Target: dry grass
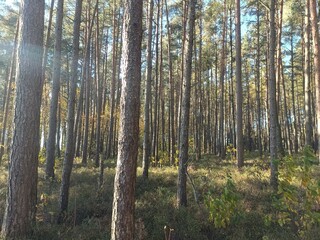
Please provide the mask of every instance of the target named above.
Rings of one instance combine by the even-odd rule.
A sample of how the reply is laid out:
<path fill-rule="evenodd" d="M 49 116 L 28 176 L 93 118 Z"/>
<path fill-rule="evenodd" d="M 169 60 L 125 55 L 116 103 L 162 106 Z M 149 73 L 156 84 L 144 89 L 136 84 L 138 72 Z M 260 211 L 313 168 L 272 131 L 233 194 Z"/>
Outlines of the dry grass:
<path fill-rule="evenodd" d="M 177 167 L 150 168 L 149 180 L 145 181 L 141 178 L 142 169 L 138 168 L 137 173 L 136 204 L 136 217 L 137 239 L 164 239 L 164 225 L 174 229 L 176 239 L 193 239 L 198 240 L 217 239 L 300 239 L 288 228 L 282 228 L 274 224 L 270 225 L 265 225 L 265 215 L 273 211 L 271 204 L 272 193 L 268 183 L 269 175 L 268 162 L 253 156 L 247 156 L 246 166 L 239 172 L 234 161 L 222 161 L 212 156 L 205 156 L 199 162 L 191 161 L 188 171 L 194 183 L 199 202 L 195 201 L 193 189 L 188 179 L 188 208 L 176 209 L 176 200 Z M 85 168 L 80 166 L 77 161 L 72 176 L 68 217 L 63 225 L 57 225 L 55 222 L 58 209 L 58 200 L 61 177 L 61 159 L 57 164 L 57 180 L 50 185 L 44 180 L 43 163 L 39 169 L 39 199 L 37 221 L 32 239 L 108 239 L 110 235 L 113 189 L 113 183 L 115 160 L 106 162 L 107 167 L 105 171 L 105 182 L 102 188 L 98 189 L 98 183 L 99 169 L 94 168 L 92 164 Z M 227 174 L 231 175 L 240 196 L 239 204 L 241 209 L 241 216 L 230 224 L 227 228 L 215 229 L 213 223 L 208 220 L 208 212 L 203 201 L 209 192 L 218 198 L 225 185 Z M 5 201 L 7 167 L 0 167 L 0 218 L 2 218 Z M 314 234 L 318 230 L 311 229 L 304 239 L 317 239 Z M 315 165 L 315 177 L 320 177 L 320 167 Z"/>

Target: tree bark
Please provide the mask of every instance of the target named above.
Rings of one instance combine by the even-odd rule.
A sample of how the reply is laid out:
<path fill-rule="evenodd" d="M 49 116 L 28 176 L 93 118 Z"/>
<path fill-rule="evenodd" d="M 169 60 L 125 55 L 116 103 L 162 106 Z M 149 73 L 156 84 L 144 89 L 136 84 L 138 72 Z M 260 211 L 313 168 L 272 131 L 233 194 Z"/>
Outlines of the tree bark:
<path fill-rule="evenodd" d="M 107 158 L 109 158 L 110 157 L 112 152 L 113 152 L 112 148 L 114 135 L 114 125 L 115 119 L 114 115 L 115 107 L 116 84 L 117 62 L 117 45 L 118 47 L 117 40 L 117 21 L 116 17 L 117 13 L 116 8 L 116 1 L 114 0 L 113 3 L 113 34 L 112 55 L 112 75 L 110 93 L 110 110 L 109 131 L 109 135 L 107 149 Z"/>
<path fill-rule="evenodd" d="M 147 53 L 147 73 L 146 80 L 145 95 L 144 118 L 144 129 L 143 152 L 143 166 L 142 164 L 143 172 L 143 176 L 144 178 L 148 178 L 149 166 L 151 153 L 150 128 L 151 124 L 150 119 L 151 92 L 152 66 L 152 34 L 153 12 L 154 0 L 150 0 L 149 6 L 148 27 Z"/>
<path fill-rule="evenodd" d="M 1 163 L 3 155 L 4 155 L 5 140 L 7 132 L 7 125 L 9 112 L 10 100 L 12 89 L 12 83 L 14 79 L 15 68 L 16 62 L 18 34 L 19 34 L 19 20 L 17 21 L 16 30 L 14 44 L 12 55 L 11 62 L 8 75 L 7 84 L 7 88 L 5 98 L 2 126 L 1 138 L 0 153 L 0 163 Z"/>
<path fill-rule="evenodd" d="M 55 40 L 53 62 L 53 67 L 52 88 L 50 106 L 49 132 L 47 143 L 46 154 L 46 179 L 53 179 L 54 177 L 55 151 L 56 143 L 57 121 L 57 112 L 59 96 L 60 88 L 61 61 L 61 55 L 62 33 L 63 12 L 63 8 L 64 0 L 58 0 L 56 17 L 55 32 Z"/>
<path fill-rule="evenodd" d="M 310 23 L 309 18 L 310 20 L 309 0 L 306 0 L 305 9 L 304 28 L 305 26 L 304 35 L 304 91 L 305 89 L 304 96 L 304 100 L 305 122 L 305 145 L 313 146 L 312 145 L 312 120 L 311 107 L 311 103 L 310 72 L 310 40 L 309 42 L 310 36 Z"/>
<path fill-rule="evenodd" d="M 160 24 L 160 0 L 157 0 L 157 12 L 156 29 L 155 38 L 156 36 L 155 47 L 155 69 L 154 96 L 154 111 L 153 124 L 152 153 L 153 157 L 156 163 L 158 160 L 158 146 L 159 126 L 159 107 L 158 109 L 159 103 L 159 44 Z"/>
<path fill-rule="evenodd" d="M 122 82 L 122 90 L 120 104 L 120 123 L 118 149 L 118 154 L 116 172 L 114 186 L 114 192 L 112 218 L 111 229 L 111 240 L 134 239 L 134 218 L 135 188 L 139 133 L 140 96 L 141 68 L 141 51 L 142 29 L 142 12 L 143 0 L 124 0 L 123 31 L 122 62 L 121 70 L 123 79 Z"/>
<path fill-rule="evenodd" d="M 221 52 L 220 69 L 220 103 L 219 130 L 219 155 L 221 159 L 224 159 L 226 154 L 225 149 L 225 128 L 224 107 L 225 101 L 224 103 L 225 95 L 225 88 L 224 83 L 225 79 L 226 65 L 225 61 L 226 59 L 226 48 L 225 44 L 227 25 L 227 13 L 226 0 L 224 2 L 224 15 L 223 24 L 222 29 L 223 27 L 222 38 L 222 48 Z"/>
<path fill-rule="evenodd" d="M 294 81 L 295 81 L 294 62 L 294 54 L 293 35 L 293 25 L 291 25 L 291 39 L 290 43 L 291 47 L 291 88 L 292 106 L 292 110 L 293 116 L 292 114 L 293 120 L 293 125 L 294 133 L 293 131 L 294 137 L 294 151 L 297 155 L 298 151 L 298 131 L 297 120 L 296 111 L 295 106 L 296 108 L 295 95 L 295 86 Z"/>
<path fill-rule="evenodd" d="M 90 146 L 88 146 L 89 139 L 90 113 L 90 106 L 91 100 L 90 102 L 91 84 L 90 55 L 92 35 L 92 31 L 96 14 L 98 10 L 98 0 L 97 0 L 95 6 L 92 18 L 89 17 L 89 24 L 88 28 L 87 37 L 85 59 L 85 65 L 86 63 L 84 75 L 85 77 L 85 124 L 83 142 L 82 160 L 82 164 L 85 165 L 87 164 L 88 152 L 88 150 Z M 90 7 L 88 10 L 88 16 L 90 16 Z"/>
<path fill-rule="evenodd" d="M 319 35 L 318 24 L 316 8 L 317 10 L 317 5 L 315 0 L 310 0 L 309 4 L 310 14 L 311 19 L 310 20 L 312 33 L 313 41 L 314 64 L 315 82 L 315 90 L 316 94 L 315 101 L 317 122 L 316 141 L 318 144 L 317 149 L 319 161 L 320 163 L 320 153 L 319 155 L 320 147 L 320 62 L 319 39 Z"/>
<path fill-rule="evenodd" d="M 42 59 L 43 49 L 44 17 L 44 0 L 21 0 L 20 19 L 17 62 L 16 89 L 13 141 L 9 167 L 8 188 L 6 205 L 1 234 L 4 239 L 16 239 L 25 237 L 32 229 L 32 225 L 35 221 L 36 213 L 38 171 L 38 158 L 40 138 L 39 139 L 40 117 L 41 93 Z"/>
<path fill-rule="evenodd" d="M 68 106 L 67 117 L 67 130 L 66 149 L 63 164 L 62 181 L 60 190 L 59 203 L 59 215 L 58 222 L 62 222 L 66 211 L 68 207 L 69 190 L 70 184 L 70 179 L 73 163 L 75 148 L 74 134 L 75 114 L 75 106 L 77 85 L 78 71 L 79 48 L 80 30 L 81 18 L 82 4 L 82 0 L 77 0 L 76 5 L 74 21 L 73 30 L 73 42 L 72 57 L 71 74 L 69 90 Z"/>
<path fill-rule="evenodd" d="M 171 49 L 171 31 L 169 19 L 169 16 L 167 0 L 165 0 L 166 13 L 166 17 L 168 36 L 168 56 L 169 74 L 169 78 L 170 98 L 170 124 L 169 129 L 171 138 L 170 139 L 170 164 L 173 165 L 175 161 L 175 128 L 174 130 L 175 122 L 174 95 L 173 71 Z"/>
<path fill-rule="evenodd" d="M 100 150 L 101 142 L 101 118 L 102 106 L 102 102 L 103 86 L 102 88 L 103 83 L 103 79 L 100 73 L 100 52 L 101 50 L 99 36 L 100 31 L 99 26 L 99 15 L 97 14 L 96 20 L 97 26 L 96 30 L 95 43 L 96 47 L 95 54 L 95 65 L 96 91 L 97 104 L 96 109 L 97 116 L 96 133 L 96 145 L 95 166 L 99 168 L 100 160 L 100 156 L 101 148 Z M 100 186 L 102 186 L 102 182 L 100 182 Z"/>
<path fill-rule="evenodd" d="M 258 128 L 258 148 L 260 157 L 262 157 L 262 132 L 261 127 L 262 129 L 261 120 L 261 88 L 260 69 L 260 58 L 261 54 L 260 41 L 260 5 L 258 0 L 257 3 L 257 51 L 256 68 L 257 88 L 256 92 L 257 108 Z"/>
<path fill-rule="evenodd" d="M 194 31 L 195 15 L 195 10 L 196 0 L 189 0 L 188 12 L 187 27 L 186 41 L 184 55 L 184 68 L 182 95 L 182 105 L 181 112 L 182 110 L 181 119 L 180 137 L 179 152 L 179 164 L 177 198 L 177 202 L 179 207 L 188 205 L 187 204 L 186 181 L 187 177 L 187 171 L 188 151 L 189 129 L 190 107 L 191 78 L 192 76 L 192 55 Z"/>
<path fill-rule="evenodd" d="M 278 2 L 279 11 L 277 15 L 278 18 L 274 18 L 278 20 L 278 24 L 279 25 L 275 24 L 276 30 L 276 52 L 277 58 L 276 60 L 277 62 L 275 66 L 276 76 L 276 110 L 277 114 L 276 116 L 277 132 L 276 130 L 277 138 L 277 150 L 279 154 L 284 155 L 284 148 L 282 143 L 281 128 L 278 114 L 280 111 L 280 88 L 281 80 L 283 77 L 282 57 L 281 44 L 282 33 L 283 17 L 283 0 L 281 0 L 276 3 L 275 4 L 275 12 L 277 8 L 277 4 Z M 284 98 L 286 97 L 285 95 Z"/>
<path fill-rule="evenodd" d="M 276 77 L 275 64 L 276 42 L 276 34 L 275 11 L 275 0 L 271 0 L 270 5 L 270 37 L 269 60 L 269 79 L 268 83 L 269 103 L 270 128 L 270 139 L 269 137 L 270 145 L 270 161 L 271 171 L 270 180 L 271 186 L 276 190 L 278 186 L 278 177 L 277 156 L 278 158 L 277 149 L 277 115 L 276 88 Z"/>
<path fill-rule="evenodd" d="M 237 111 L 237 122 L 236 137 L 237 145 L 236 143 L 237 149 L 237 158 L 238 168 L 239 168 L 243 167 L 244 163 L 244 158 L 243 137 L 243 131 L 242 110 L 243 95 L 242 90 L 242 82 L 241 77 L 242 79 L 241 60 L 241 27 L 240 0 L 235 0 L 236 12 L 236 87 L 237 97 L 236 101 Z"/>

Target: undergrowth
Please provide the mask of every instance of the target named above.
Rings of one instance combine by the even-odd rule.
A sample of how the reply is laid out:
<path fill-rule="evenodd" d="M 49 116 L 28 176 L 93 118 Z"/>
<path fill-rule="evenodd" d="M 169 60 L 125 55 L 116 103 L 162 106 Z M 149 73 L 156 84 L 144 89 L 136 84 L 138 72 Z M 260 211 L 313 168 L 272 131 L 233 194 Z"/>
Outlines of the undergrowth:
<path fill-rule="evenodd" d="M 188 207 L 176 208 L 176 197 L 177 167 L 167 166 L 168 156 L 162 155 L 165 162 L 159 162 L 159 167 L 151 167 L 148 180 L 141 178 L 142 170 L 138 167 L 136 189 L 136 239 L 164 240 L 165 232 L 169 229 L 176 240 L 246 239 L 285 239 L 318 239 L 320 230 L 319 225 L 319 166 L 314 165 L 310 152 L 306 151 L 301 156 L 287 157 L 280 164 L 279 192 L 275 195 L 269 185 L 269 162 L 252 155 L 246 157 L 245 167 L 239 171 L 234 160 L 223 161 L 210 155 L 204 155 L 200 161 L 193 160 L 189 162 L 188 172 L 194 184 L 194 190 L 188 179 Z M 109 239 L 110 235 L 115 159 L 105 161 L 104 185 L 98 189 L 99 169 L 95 168 L 93 162 L 84 167 L 76 159 L 71 181 L 68 215 L 64 224 L 56 225 L 62 161 L 58 159 L 56 167 L 56 179 L 50 185 L 44 178 L 44 164 L 41 160 L 39 171 L 39 198 L 37 220 L 31 239 Z M 7 167 L 1 167 L 0 190 L 0 218 L 2 222 L 5 201 Z M 195 189 L 198 197 L 196 202 L 193 193 Z"/>

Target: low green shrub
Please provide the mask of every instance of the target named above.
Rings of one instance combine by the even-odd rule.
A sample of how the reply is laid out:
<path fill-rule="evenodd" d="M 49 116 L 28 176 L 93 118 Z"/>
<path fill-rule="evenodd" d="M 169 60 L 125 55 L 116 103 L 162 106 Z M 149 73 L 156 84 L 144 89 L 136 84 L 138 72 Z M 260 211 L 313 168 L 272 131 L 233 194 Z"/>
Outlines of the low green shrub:
<path fill-rule="evenodd" d="M 235 184 L 230 174 L 227 174 L 227 180 L 225 185 L 220 196 L 218 197 L 213 197 L 210 191 L 205 198 L 205 204 L 209 212 L 209 220 L 213 222 L 214 226 L 217 228 L 226 228 L 231 222 L 235 220 L 240 213 L 239 202 L 240 201 L 239 194 L 237 193 Z"/>
<path fill-rule="evenodd" d="M 269 220 L 277 223 L 282 227 L 289 227 L 300 236 L 303 237 L 305 233 L 320 224 L 320 181 L 314 178 L 312 172 L 312 165 L 316 164 L 316 159 L 309 147 L 306 147 L 303 152 L 303 155 L 299 157 L 287 156 L 280 162 L 279 169 L 279 184 L 277 193 L 273 196 L 272 206 L 276 209 L 275 213 L 268 216 Z"/>

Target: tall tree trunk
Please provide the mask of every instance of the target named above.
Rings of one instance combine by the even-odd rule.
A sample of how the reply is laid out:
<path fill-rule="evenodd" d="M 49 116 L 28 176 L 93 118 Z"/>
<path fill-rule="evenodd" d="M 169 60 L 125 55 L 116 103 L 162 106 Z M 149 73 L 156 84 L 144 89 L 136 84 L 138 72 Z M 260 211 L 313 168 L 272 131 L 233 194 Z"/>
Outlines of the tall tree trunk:
<path fill-rule="evenodd" d="M 249 75 L 249 68 L 248 61 L 246 61 L 245 74 L 246 83 L 247 91 L 246 90 L 247 94 L 246 100 L 247 98 L 247 104 L 246 109 L 247 107 L 246 116 L 246 147 L 249 152 L 253 151 L 252 150 L 252 132 L 251 113 L 251 105 L 250 101 L 251 97 L 250 90 L 250 84 L 249 80 L 250 76 Z"/>
<path fill-rule="evenodd" d="M 195 10 L 196 0 L 189 0 L 187 26 L 186 42 L 185 46 L 184 57 L 184 68 L 182 96 L 182 109 L 180 134 L 179 157 L 179 164 L 177 198 L 178 206 L 186 206 L 187 204 L 186 181 L 187 175 L 188 148 L 189 132 L 190 104 L 191 81 L 192 73 L 192 56 L 193 42 L 194 32 L 195 14 Z"/>
<path fill-rule="evenodd" d="M 17 45 L 19 30 L 19 20 L 17 20 L 16 31 L 15 35 L 14 44 L 12 55 L 11 62 L 8 75 L 7 84 L 7 89 L 5 97 L 5 102 L 3 115 L 2 126 L 1 138 L 0 153 L 0 163 L 1 163 L 4 152 L 4 148 L 7 131 L 7 125 L 9 112 L 10 100 L 12 89 L 12 83 L 14 79 L 16 61 L 17 49 Z"/>
<path fill-rule="evenodd" d="M 287 93 L 286 88 L 285 79 L 283 75 L 283 69 L 282 60 L 280 63 L 280 68 L 279 66 L 282 75 L 281 78 L 282 83 L 283 99 L 283 111 L 285 126 L 285 133 L 286 137 L 285 137 L 289 154 L 292 154 L 292 148 L 291 133 L 289 119 L 290 119 L 290 115 L 287 108 Z"/>
<path fill-rule="evenodd" d="M 17 62 L 15 112 L 14 119 L 14 128 L 12 150 L 10 158 L 7 197 L 5 211 L 1 233 L 1 237 L 5 239 L 14 239 L 25 238 L 31 230 L 36 218 L 37 188 L 38 174 L 38 160 L 40 137 L 39 138 L 40 118 L 41 94 L 42 60 L 43 48 L 44 20 L 44 0 L 22 0 L 20 5 L 19 34 Z"/>
<path fill-rule="evenodd" d="M 85 76 L 85 124 L 83 142 L 82 160 L 82 164 L 85 165 L 87 164 L 88 151 L 89 145 L 88 147 L 89 137 L 90 115 L 90 106 L 91 78 L 90 61 L 91 39 L 92 31 L 96 14 L 97 14 L 99 1 L 97 0 L 95 6 L 92 18 L 88 17 L 89 21 L 87 36 L 85 59 L 85 63 L 86 65 L 84 74 Z M 89 5 L 88 12 L 87 11 L 89 17 L 90 15 L 90 3 Z"/>
<path fill-rule="evenodd" d="M 42 106 L 46 107 L 48 105 L 48 101 L 46 93 L 46 86 L 45 88 L 46 80 L 46 70 L 48 59 L 48 54 L 51 36 L 52 20 L 55 0 L 51 0 L 51 4 L 50 8 L 48 25 L 47 30 L 46 40 L 44 46 L 43 56 L 42 65 L 42 78 L 41 89 L 44 89 L 45 94 L 44 103 L 42 103 Z M 46 148 L 47 142 L 47 120 L 46 111 L 42 111 L 42 117 L 41 115 L 42 121 L 43 130 L 44 148 Z"/>
<path fill-rule="evenodd" d="M 215 97 L 215 110 L 214 133 L 213 137 L 214 136 L 213 152 L 216 156 L 217 154 L 217 148 L 219 144 L 217 143 L 219 138 L 218 127 L 218 47 L 216 44 L 216 48 L 215 55 L 216 53 L 215 60 Z"/>
<path fill-rule="evenodd" d="M 47 143 L 46 154 L 46 178 L 50 179 L 54 178 L 55 150 L 56 144 L 57 120 L 57 113 L 59 96 L 60 88 L 61 60 L 62 31 L 63 13 L 63 8 L 64 0 L 58 0 L 56 17 L 55 32 L 55 40 L 53 62 L 53 67 L 52 88 L 50 106 L 49 132 Z"/>
<path fill-rule="evenodd" d="M 75 105 L 77 85 L 77 80 L 78 76 L 77 72 L 78 67 L 79 51 L 80 27 L 81 22 L 82 0 L 77 0 L 76 3 L 74 20 L 73 31 L 73 44 L 72 55 L 71 76 L 70 81 L 68 102 L 67 119 L 67 130 L 66 149 L 63 164 L 62 181 L 60 190 L 59 203 L 59 217 L 58 222 L 62 222 L 64 218 L 64 215 L 67 209 L 69 196 L 70 178 L 73 164 L 75 147 L 74 129 L 75 121 Z"/>
<path fill-rule="evenodd" d="M 148 23 L 148 29 L 147 52 L 147 73 L 146 80 L 145 95 L 144 118 L 144 129 L 143 152 L 143 166 L 142 164 L 143 172 L 143 176 L 144 178 L 148 178 L 148 174 L 150 159 L 151 152 L 150 129 L 150 107 L 151 95 L 152 63 L 152 30 L 153 16 L 153 12 L 154 0 L 150 0 L 149 6 Z"/>
<path fill-rule="evenodd" d="M 160 52 L 159 59 L 159 82 L 160 80 L 159 87 L 159 112 L 161 111 L 161 116 L 160 114 L 158 115 L 159 129 L 160 127 L 160 121 L 161 123 L 161 151 L 165 153 L 166 148 L 165 129 L 165 101 L 164 97 L 165 93 L 165 87 L 163 73 L 163 0 L 161 0 L 160 3 L 160 10 L 161 8 L 160 15 Z"/>
<path fill-rule="evenodd" d="M 230 51 L 231 51 L 230 55 L 230 59 L 231 63 L 230 64 L 230 89 L 231 95 L 230 99 L 231 113 L 230 118 L 231 116 L 231 125 L 230 123 L 231 130 L 230 132 L 232 136 L 231 137 L 233 146 L 236 148 L 236 114 L 235 97 L 234 89 L 233 70 L 233 64 L 234 58 L 232 52 L 232 46 L 233 42 L 232 35 L 232 22 L 231 15 L 232 17 L 231 9 L 230 7 Z"/>
<path fill-rule="evenodd" d="M 114 137 L 114 125 L 115 119 L 114 115 L 115 109 L 115 99 L 116 91 L 117 61 L 117 48 L 118 46 L 117 41 L 118 43 L 117 34 L 117 17 L 116 19 L 117 14 L 116 5 L 116 1 L 114 0 L 113 3 L 113 35 L 112 56 L 112 75 L 110 93 L 110 111 L 109 130 L 109 134 L 107 150 L 107 158 L 108 158 L 112 155 L 113 151 L 113 147 L 112 145 Z"/>
<path fill-rule="evenodd" d="M 316 4 L 317 5 L 315 0 L 310 0 L 309 5 L 311 20 L 310 19 L 312 34 L 313 40 L 314 62 L 315 84 L 315 88 L 316 96 L 315 101 L 317 121 L 317 127 L 316 138 L 319 161 L 320 163 L 320 153 L 319 155 L 320 149 L 320 64 L 319 37 L 319 32 L 318 27 L 317 14 L 316 10 L 317 8 Z"/>
<path fill-rule="evenodd" d="M 188 16 L 187 17 L 188 13 L 187 1 L 185 0 L 181 3 L 183 3 L 183 20 L 182 27 L 183 25 L 182 35 L 182 39 L 181 58 L 181 70 L 179 74 L 181 74 L 179 80 L 180 80 L 177 84 L 177 91 L 180 93 L 177 96 L 176 102 L 177 106 L 176 105 L 177 113 L 177 118 L 176 116 L 177 122 L 177 130 L 178 128 L 177 135 L 177 145 L 180 146 L 180 137 L 181 121 L 182 109 L 181 111 L 182 105 L 182 90 L 183 86 L 184 66 L 184 59 L 185 55 L 184 50 L 185 52 L 186 36 L 186 24 Z"/>
<path fill-rule="evenodd" d="M 293 116 L 292 114 L 293 120 L 293 124 L 294 130 L 293 135 L 294 133 L 294 152 L 297 153 L 298 153 L 298 133 L 297 120 L 296 111 L 295 106 L 296 108 L 295 95 L 295 86 L 294 82 L 295 77 L 294 66 L 294 55 L 293 36 L 293 27 L 291 24 L 291 39 L 290 43 L 291 47 L 291 87 L 292 105 L 292 110 Z"/>
<path fill-rule="evenodd" d="M 159 120 L 159 113 L 158 109 L 159 103 L 159 44 L 160 24 L 160 0 L 157 0 L 157 13 L 156 28 L 156 32 L 155 37 L 156 35 L 155 50 L 155 71 L 154 96 L 154 110 L 153 125 L 152 154 L 156 163 L 158 160 L 158 137 L 159 133 L 158 129 L 159 123 L 158 118 Z"/>
<path fill-rule="evenodd" d="M 61 142 L 61 96 L 59 96 L 58 104 L 57 121 L 56 139 L 56 153 L 55 153 L 58 159 L 59 158 L 61 157 L 61 150 L 60 146 Z"/>
<path fill-rule="evenodd" d="M 171 49 L 171 31 L 169 19 L 169 16 L 167 0 L 165 0 L 166 14 L 167 29 L 168 39 L 168 56 L 169 74 L 169 78 L 170 98 L 170 125 L 169 129 L 171 138 L 170 139 L 170 164 L 173 165 L 175 161 L 175 126 L 175 120 L 174 95 L 173 71 Z"/>
<path fill-rule="evenodd" d="M 84 117 L 85 115 L 84 124 L 83 140 L 82 147 L 82 165 L 86 166 L 87 164 L 88 148 L 89 130 L 89 126 L 90 122 L 89 123 L 90 113 L 90 102 L 91 76 L 90 62 L 91 44 L 91 32 L 92 30 L 90 22 L 91 18 L 90 17 L 90 11 L 91 3 L 89 0 L 88 4 L 89 3 L 87 7 L 87 12 L 88 26 L 86 38 L 86 44 L 84 62 L 83 74 L 84 78 L 83 79 L 85 92 L 84 90 Z M 93 17 L 92 20 L 93 22 Z"/>
<path fill-rule="evenodd" d="M 101 121 L 101 115 L 104 115 L 105 113 L 105 106 L 106 92 L 105 94 L 106 88 L 106 82 L 104 79 L 101 84 L 102 86 L 101 94 L 100 119 L 100 123 Z M 109 42 L 108 39 L 109 33 L 109 29 L 107 29 L 105 47 L 105 54 L 103 58 L 103 62 L 106 62 L 104 63 L 102 72 L 103 72 L 102 76 L 105 76 L 107 72 L 108 66 L 106 59 L 107 59 L 108 53 L 108 46 Z M 104 178 L 104 167 L 105 169 L 104 162 L 104 157 L 100 157 L 99 155 L 100 163 L 100 167 L 99 182 L 99 186 L 101 187 L 103 186 Z M 103 131 L 101 134 L 101 130 L 99 126 L 99 131 L 101 136 L 99 139 L 99 146 L 97 142 L 97 151 L 99 147 L 99 153 L 100 152 L 103 153 L 103 144 L 102 144 L 104 141 L 104 135 Z M 98 125 L 97 123 L 97 127 L 98 129 Z M 97 134 L 98 136 L 98 132 L 97 130 Z"/>
<path fill-rule="evenodd" d="M 103 82 L 103 79 L 100 73 L 100 52 L 101 50 L 99 36 L 100 31 L 99 26 L 99 17 L 97 13 L 96 21 L 97 25 L 96 32 L 96 38 L 95 42 L 96 46 L 95 55 L 96 55 L 95 64 L 95 70 L 96 86 L 97 102 L 96 111 L 97 115 L 96 134 L 96 145 L 95 166 L 99 168 L 100 160 L 100 156 L 101 148 L 100 150 L 101 142 L 101 122 L 102 102 L 103 87 L 102 89 Z M 100 182 L 100 187 L 102 184 L 102 182 Z"/>
<path fill-rule="evenodd" d="M 199 0 L 199 9 L 200 13 L 199 20 L 199 47 L 198 51 L 199 53 L 198 62 L 197 60 L 198 66 L 196 72 L 198 72 L 196 79 L 195 77 L 197 92 L 197 97 L 196 101 L 197 111 L 195 116 L 196 118 L 196 137 L 197 135 L 196 142 L 196 160 L 197 160 L 201 159 L 203 135 L 202 133 L 203 131 L 203 99 L 202 78 L 202 39 L 203 35 L 202 16 L 203 12 L 202 11 L 202 0 Z M 193 45 L 196 47 L 196 44 Z"/>
<path fill-rule="evenodd" d="M 260 69 L 260 52 L 261 54 L 260 45 L 260 5 L 258 0 L 257 3 L 257 49 L 256 68 L 257 87 L 256 94 L 257 108 L 258 128 L 258 148 L 260 157 L 262 157 L 262 132 L 261 127 L 262 129 L 261 120 L 261 88 Z"/>
<path fill-rule="evenodd" d="M 279 2 L 275 3 L 275 10 L 277 7 L 277 3 L 278 3 L 279 11 L 277 15 L 278 17 L 278 24 L 279 25 L 275 24 L 277 30 L 276 33 L 276 42 L 277 60 L 276 58 L 277 64 L 275 65 L 276 77 L 276 100 L 277 106 L 276 104 L 277 110 L 276 108 L 277 116 L 276 114 L 277 121 L 276 119 L 277 129 L 276 133 L 277 135 L 277 146 L 278 150 L 276 151 L 282 155 L 284 155 L 284 148 L 282 143 L 281 128 L 279 120 L 278 114 L 280 111 L 280 98 L 281 100 L 280 88 L 281 80 L 283 76 L 282 60 L 281 43 L 282 34 L 283 16 L 283 0 L 280 0 Z M 276 20 L 276 15 L 275 18 Z M 285 95 L 284 98 L 286 97 Z"/>
<path fill-rule="evenodd" d="M 224 2 L 224 15 L 223 24 L 222 29 L 223 27 L 222 38 L 222 47 L 220 65 L 220 106 L 219 127 L 219 155 L 223 160 L 225 157 L 225 126 L 224 109 L 225 101 L 224 103 L 225 95 L 225 88 L 224 83 L 225 79 L 226 65 L 225 61 L 226 59 L 226 46 L 225 41 L 226 37 L 227 21 L 227 13 L 226 0 Z"/>
<path fill-rule="evenodd" d="M 309 20 L 310 16 L 309 1 L 311 0 L 306 0 L 305 9 L 304 28 L 305 26 L 304 35 L 304 91 L 305 89 L 304 96 L 304 100 L 305 122 L 305 144 L 311 146 L 312 146 L 312 122 L 311 105 L 311 101 L 310 74 L 310 40 L 309 42 L 310 36 L 310 22 Z"/>
<path fill-rule="evenodd" d="M 241 77 L 242 79 L 241 60 L 241 27 L 240 0 L 235 0 L 236 12 L 236 87 L 237 97 L 236 101 L 237 105 L 237 124 L 236 137 L 237 145 L 236 143 L 237 149 L 237 158 L 238 168 L 239 168 L 243 167 L 244 163 L 244 155 L 243 138 L 243 134 L 242 107 L 243 98 L 242 87 L 242 82 Z"/>
<path fill-rule="evenodd" d="M 83 113 L 83 102 L 84 88 L 85 90 L 84 83 L 85 85 L 84 78 L 84 73 L 82 73 L 82 77 L 80 89 L 78 104 L 77 109 L 76 119 L 75 121 L 74 140 L 76 144 L 75 149 L 75 155 L 76 157 L 80 157 L 80 152 L 82 139 L 83 123 L 82 125 Z M 83 65 L 83 70 L 85 70 L 84 67 Z"/>
<path fill-rule="evenodd" d="M 142 10 L 143 0 L 125 0 L 124 3 L 122 61 L 122 74 L 123 80 L 120 106 L 120 123 L 118 149 L 118 154 L 116 172 L 114 186 L 114 194 L 111 230 L 111 240 L 134 239 L 134 219 L 135 187 L 137 160 L 138 151 L 139 133 L 140 96 L 141 68 L 141 51 L 142 29 Z"/>
<path fill-rule="evenodd" d="M 276 190 L 278 186 L 278 175 L 277 156 L 278 158 L 277 149 L 277 119 L 278 113 L 277 113 L 276 90 L 276 77 L 275 64 L 276 42 L 276 34 L 275 11 L 275 0 L 271 0 L 270 5 L 270 37 L 269 60 L 269 79 L 268 83 L 269 105 L 270 127 L 270 149 L 271 171 L 270 180 L 271 186 Z"/>

